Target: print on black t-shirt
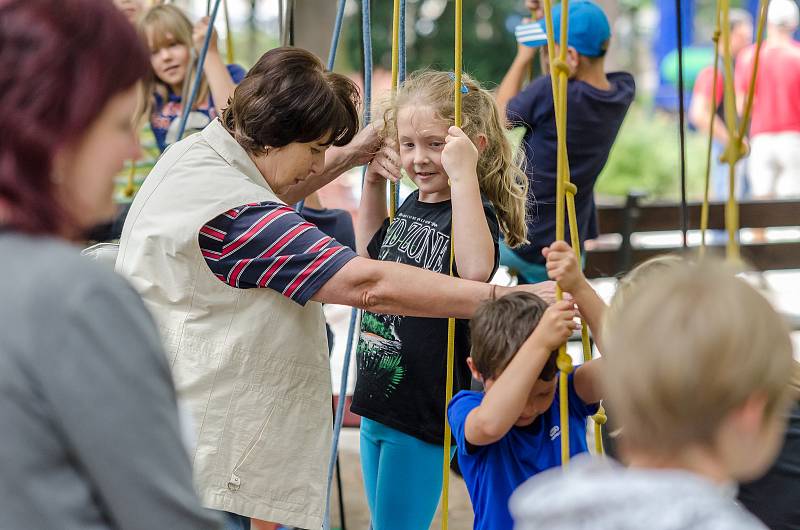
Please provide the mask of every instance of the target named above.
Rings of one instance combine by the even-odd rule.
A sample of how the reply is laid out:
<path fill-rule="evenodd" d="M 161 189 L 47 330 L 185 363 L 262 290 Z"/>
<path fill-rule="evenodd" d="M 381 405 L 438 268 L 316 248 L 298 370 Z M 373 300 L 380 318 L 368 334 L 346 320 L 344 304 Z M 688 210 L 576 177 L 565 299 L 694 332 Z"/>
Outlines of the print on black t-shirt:
<path fill-rule="evenodd" d="M 447 320 L 378 314 L 365 311 L 362 318 L 357 354 L 358 376 L 352 407 L 353 412 L 430 443 L 442 444 L 444 417 L 447 332 Z M 449 274 L 451 216 L 451 202 L 428 203 L 418 202 L 418 192 L 414 192 L 399 208 L 391 225 L 387 219 L 368 245 L 369 257 L 411 265 L 444 274 Z M 469 388 L 471 377 L 465 360 L 469 353 L 468 321 L 456 320 L 454 392 Z M 498 222 L 491 203 L 484 199 L 484 211 L 495 245 L 494 254 L 496 271 L 498 259 L 497 242 L 499 235 Z"/>

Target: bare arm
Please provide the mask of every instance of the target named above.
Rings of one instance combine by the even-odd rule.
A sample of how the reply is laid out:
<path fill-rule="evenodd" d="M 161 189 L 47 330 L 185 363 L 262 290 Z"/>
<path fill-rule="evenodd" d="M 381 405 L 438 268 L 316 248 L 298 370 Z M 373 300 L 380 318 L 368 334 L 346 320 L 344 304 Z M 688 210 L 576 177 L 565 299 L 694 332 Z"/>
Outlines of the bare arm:
<path fill-rule="evenodd" d="M 709 118 L 713 108 L 713 101 L 704 94 L 694 93 L 688 115 L 690 122 L 701 132 L 707 134 L 709 130 L 710 126 Z M 728 141 L 728 133 L 726 125 L 719 116 L 715 113 L 713 117 L 714 129 L 714 138 L 723 145 L 726 145 Z"/>
<path fill-rule="evenodd" d="M 581 315 L 588 325 L 598 349 L 605 354 L 602 338 L 602 325 L 606 307 L 605 303 L 597 294 L 586 279 L 579 266 L 573 250 L 564 241 L 556 241 L 548 248 L 543 249 L 543 254 L 547 260 L 548 275 L 559 283 L 563 290 L 571 294 L 580 311 Z M 576 394 L 586 403 L 598 403 L 602 398 L 601 377 L 604 364 L 603 359 L 599 358 L 585 363 L 575 372 L 574 383 Z"/>
<path fill-rule="evenodd" d="M 454 278 L 445 275 L 398 263 L 380 261 L 357 257 L 350 261 L 319 289 L 312 299 L 320 302 L 347 305 L 379 313 L 410 316 L 470 318 L 481 302 L 491 297 L 492 287 L 487 284 Z M 497 297 L 506 294 L 510 288 L 495 286 Z"/>
<path fill-rule="evenodd" d="M 471 318 L 480 303 L 491 298 L 493 291 L 497 298 L 516 291 L 532 292 L 546 300 L 552 300 L 553 290 L 552 282 L 512 287 L 496 286 L 452 277 L 411 266 L 392 262 L 384 262 L 361 257 L 356 257 L 346 264 L 323 285 L 311 299 L 319 302 L 347 305 L 380 313 L 427 317 L 438 317 Z"/>
<path fill-rule="evenodd" d="M 501 117 L 506 117 L 506 107 L 509 101 L 517 95 L 521 90 L 524 83 L 528 77 L 533 58 L 535 57 L 536 49 L 528 46 L 518 45 L 518 51 L 509 69 L 497 89 L 495 94 L 495 98 Z"/>
<path fill-rule="evenodd" d="M 371 239 L 379 229 L 388 216 L 386 204 L 386 181 L 390 180 L 396 182 L 400 181 L 399 160 L 396 153 L 390 146 L 384 146 L 370 164 L 365 176 L 356 228 L 356 239 L 357 251 L 360 256 L 368 257 L 367 247 Z"/>
<path fill-rule="evenodd" d="M 552 351 L 568 339 L 576 325 L 573 320 L 575 313 L 571 302 L 562 301 L 548 308 L 533 333 L 525 342 L 506 368 L 487 390 L 481 404 L 470 412 L 465 421 L 465 437 L 470 444 L 478 446 L 491 444 L 502 438 L 515 424 L 527 402 L 531 391 Z"/>
<path fill-rule="evenodd" d="M 460 278 L 481 281 L 489 281 L 495 263 L 494 242 L 484 213 L 476 169 L 478 154 L 477 148 L 460 128 L 451 126 L 442 155 L 442 163 L 451 181 L 451 190 L 454 256 Z"/>
<path fill-rule="evenodd" d="M 297 186 L 293 186 L 289 192 L 280 197 L 285 203 L 292 204 L 297 202 L 336 179 L 343 173 L 353 168 L 368 163 L 375 155 L 379 148 L 380 140 L 378 133 L 380 124 L 372 123 L 360 131 L 349 144 L 340 147 L 332 146 L 325 153 L 325 168 L 320 174 L 306 179 Z"/>
<path fill-rule="evenodd" d="M 230 97 L 233 95 L 236 85 L 230 75 L 227 68 L 222 59 L 217 46 L 217 32 L 213 30 L 206 57 L 204 64 L 204 70 L 215 105 L 218 111 L 226 108 Z M 195 46 L 199 50 L 203 46 L 208 28 L 209 21 L 209 17 L 204 17 L 194 26 L 193 33 L 193 39 Z"/>

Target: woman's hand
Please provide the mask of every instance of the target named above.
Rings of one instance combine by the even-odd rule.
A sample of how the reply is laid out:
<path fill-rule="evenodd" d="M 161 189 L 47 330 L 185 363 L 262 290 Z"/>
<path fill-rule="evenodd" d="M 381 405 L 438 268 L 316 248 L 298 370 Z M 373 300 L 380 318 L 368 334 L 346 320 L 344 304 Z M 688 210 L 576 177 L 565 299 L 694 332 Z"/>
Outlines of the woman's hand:
<path fill-rule="evenodd" d="M 371 162 L 369 163 L 365 177 L 365 180 L 370 183 L 381 183 L 384 179 L 393 182 L 399 182 L 401 178 L 400 167 L 400 162 L 395 143 L 386 142 L 375 155 Z"/>
<path fill-rule="evenodd" d="M 467 182 L 473 182 L 477 183 L 477 163 L 479 155 L 478 150 L 470 138 L 459 127 L 451 126 L 448 131 L 448 135 L 445 140 L 445 146 L 442 152 L 441 159 L 441 163 L 451 182 L 451 185 Z"/>
<path fill-rule="evenodd" d="M 192 37 L 195 48 L 198 53 L 200 52 L 204 44 L 210 20 L 208 16 L 202 18 L 194 25 Z M 217 43 L 217 33 L 215 29 L 212 29 L 212 32 L 208 50 L 209 53 L 214 53 L 218 52 Z"/>

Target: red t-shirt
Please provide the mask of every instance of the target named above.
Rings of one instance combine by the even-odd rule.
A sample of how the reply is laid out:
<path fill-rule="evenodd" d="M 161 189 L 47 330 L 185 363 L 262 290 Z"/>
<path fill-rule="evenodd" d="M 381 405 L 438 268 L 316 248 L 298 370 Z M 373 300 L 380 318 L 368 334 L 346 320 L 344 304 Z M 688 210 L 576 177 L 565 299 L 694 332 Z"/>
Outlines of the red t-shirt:
<path fill-rule="evenodd" d="M 800 43 L 793 43 L 787 46 L 775 46 L 764 42 L 761 52 L 755 87 L 750 134 L 754 136 L 761 133 L 793 131 L 800 132 Z M 743 94 L 747 92 L 752 74 L 755 46 L 751 45 L 739 54 L 734 78 L 737 92 Z"/>
<path fill-rule="evenodd" d="M 716 90 L 712 92 L 712 86 L 714 83 L 714 66 L 710 65 L 701 70 L 695 81 L 693 92 L 694 96 L 701 95 L 707 98 L 712 98 L 717 106 L 722 103 L 724 92 L 724 81 L 722 68 L 718 68 L 717 75 Z"/>

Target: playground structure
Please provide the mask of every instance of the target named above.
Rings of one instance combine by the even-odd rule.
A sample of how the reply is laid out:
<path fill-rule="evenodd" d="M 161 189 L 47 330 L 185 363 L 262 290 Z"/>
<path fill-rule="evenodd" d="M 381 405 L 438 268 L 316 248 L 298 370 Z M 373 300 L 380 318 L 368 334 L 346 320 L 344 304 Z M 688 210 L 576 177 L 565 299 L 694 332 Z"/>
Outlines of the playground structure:
<path fill-rule="evenodd" d="M 708 172 L 706 176 L 705 198 L 702 203 L 687 203 L 684 162 L 685 154 L 681 149 L 682 201 L 677 205 L 643 205 L 635 194 L 629 197 L 624 207 L 612 206 L 600 208 L 600 227 L 603 232 L 620 234 L 621 242 L 618 247 L 600 244 L 587 253 L 587 274 L 591 276 L 613 276 L 625 272 L 637 263 L 663 250 L 635 248 L 631 243 L 631 234 L 638 232 L 674 230 L 679 223 L 682 234 L 681 245 L 670 247 L 670 251 L 688 250 L 687 231 L 701 229 L 701 253 L 706 249 L 706 229 L 727 229 L 726 254 L 730 260 L 744 260 L 760 269 L 800 268 L 800 242 L 745 245 L 740 256 L 739 229 L 794 226 L 800 209 L 800 201 L 737 203 L 733 191 L 727 202 L 711 204 L 708 199 Z M 562 47 L 560 56 L 554 55 L 551 1 L 545 0 L 545 18 L 549 43 L 550 73 L 555 81 L 553 86 L 559 142 L 556 240 L 564 240 L 566 222 L 571 226 L 572 246 L 580 255 L 580 245 L 577 238 L 574 198 L 577 188 L 569 182 L 569 168 L 566 144 L 566 89 L 569 71 L 566 65 L 566 47 Z M 725 94 L 732 141 L 725 156 L 730 165 L 730 183 L 733 190 L 733 164 L 743 156 L 742 141 L 745 135 L 753 97 L 752 88 L 745 102 L 745 115 L 739 124 L 734 114 L 731 62 L 727 31 L 728 0 L 719 0 L 717 7 L 717 30 L 715 34 L 715 52 L 721 47 L 726 76 Z M 392 89 L 405 78 L 404 29 L 405 0 L 394 0 L 392 70 Z M 372 43 L 369 0 L 361 0 L 365 83 L 365 126 L 370 120 L 369 111 L 371 99 Z M 678 0 L 674 4 L 679 70 L 678 106 L 681 110 L 680 134 L 683 134 L 683 76 L 681 45 L 692 36 L 685 26 L 687 18 Z M 461 0 L 455 0 L 454 97 L 456 108 L 456 126 L 460 125 L 461 71 Z M 338 456 L 338 442 L 344 416 L 345 399 L 337 402 L 328 479 L 328 498 L 324 528 L 330 528 L 330 491 Z M 443 469 L 442 528 L 447 528 L 450 439 L 449 425 L 445 425 Z M 333 70 L 344 17 L 345 0 L 339 0 L 328 53 L 328 68 Z M 212 21 L 197 63 L 202 66 L 211 36 L 211 29 L 220 12 L 227 13 L 223 0 L 209 1 L 209 15 Z M 453 341 L 454 319 L 450 319 L 448 347 L 448 392 L 442 405 L 447 405 L 452 395 Z M 359 320 L 358 310 L 352 309 L 344 365 L 348 367 Z M 572 369 L 571 360 L 562 346 L 558 362 L 562 390 L 567 389 L 566 376 Z M 606 418 L 601 409 L 596 418 L 596 452 L 602 453 L 600 430 Z M 767 0 L 759 2 L 758 43 L 762 41 Z M 569 434 L 565 426 L 562 432 L 562 464 L 567 465 L 569 458 Z M 198 90 L 202 68 L 198 68 L 185 108 L 190 108 Z M 393 182 L 388 197 L 390 216 L 396 211 L 399 191 Z M 592 356 L 587 327 L 582 325 L 582 342 L 585 360 Z M 282 26 L 282 41 L 296 43 L 290 28 Z M 561 26 L 561 42 L 566 41 L 568 23 L 566 15 Z M 663 24 L 667 24 L 668 1 L 661 0 Z M 566 391 L 560 394 L 562 413 L 567 414 Z M 347 388 L 348 369 L 343 369 L 340 388 Z M 188 112 L 182 116 L 179 137 L 183 136 Z M 291 14 L 293 3 L 280 1 L 281 7 Z M 232 62 L 233 45 L 229 38 L 228 53 Z M 562 2 L 565 13 L 568 0 Z M 451 276 L 453 254 L 451 249 Z M 562 416 L 562 425 L 568 424 Z"/>

